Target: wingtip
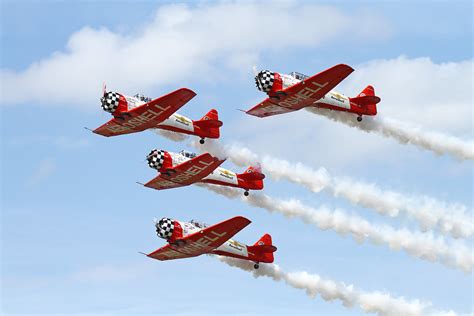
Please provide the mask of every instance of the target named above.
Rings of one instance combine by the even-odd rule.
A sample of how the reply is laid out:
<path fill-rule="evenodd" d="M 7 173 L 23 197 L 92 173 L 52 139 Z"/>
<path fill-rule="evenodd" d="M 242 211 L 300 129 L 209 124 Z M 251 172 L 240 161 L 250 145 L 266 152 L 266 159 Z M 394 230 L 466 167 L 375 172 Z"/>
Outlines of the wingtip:
<path fill-rule="evenodd" d="M 332 67 L 333 68 L 344 68 L 351 71 L 351 72 L 354 71 L 354 68 L 353 68 L 349 65 L 343 63 L 339 63 L 341 64 L 338 64 Z"/>
<path fill-rule="evenodd" d="M 178 89 L 178 91 L 185 91 L 193 95 L 193 97 L 197 95 L 197 93 L 191 89 L 186 87 L 181 87 L 183 88 Z"/>
<path fill-rule="evenodd" d="M 253 222 L 249 219 L 243 216 L 239 215 L 237 216 L 236 216 L 232 219 L 237 219 L 247 223 L 248 226 L 249 224 Z"/>

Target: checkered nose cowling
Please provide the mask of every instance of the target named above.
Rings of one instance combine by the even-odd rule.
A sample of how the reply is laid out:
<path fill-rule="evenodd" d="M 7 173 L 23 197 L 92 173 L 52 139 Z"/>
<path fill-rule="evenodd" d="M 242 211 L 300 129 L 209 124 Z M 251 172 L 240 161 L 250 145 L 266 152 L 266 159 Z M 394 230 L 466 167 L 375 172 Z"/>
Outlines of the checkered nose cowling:
<path fill-rule="evenodd" d="M 155 225 L 157 234 L 159 237 L 167 240 L 171 238 L 174 230 L 174 221 L 171 219 L 165 217 L 158 221 Z"/>
<path fill-rule="evenodd" d="M 118 93 L 112 92 L 106 92 L 102 98 L 101 99 L 101 105 L 104 111 L 111 113 L 114 113 L 118 107 L 119 106 L 120 96 Z"/>
<path fill-rule="evenodd" d="M 154 169 L 159 170 L 162 166 L 165 160 L 165 151 L 163 150 L 154 149 L 146 157 L 149 167 Z"/>
<path fill-rule="evenodd" d="M 258 90 L 262 91 L 267 93 L 270 92 L 273 86 L 275 80 L 275 76 L 274 73 L 267 70 L 264 70 L 259 72 L 255 78 L 256 85 Z"/>

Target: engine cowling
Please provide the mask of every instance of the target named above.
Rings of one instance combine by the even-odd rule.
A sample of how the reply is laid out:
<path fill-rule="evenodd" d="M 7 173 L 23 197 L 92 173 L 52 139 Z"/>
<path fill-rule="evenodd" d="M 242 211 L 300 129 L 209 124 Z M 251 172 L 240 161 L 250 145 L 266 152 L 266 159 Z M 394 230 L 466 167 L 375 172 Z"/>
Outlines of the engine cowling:
<path fill-rule="evenodd" d="M 257 89 L 268 94 L 268 93 L 278 91 L 282 89 L 282 82 L 281 77 L 278 73 L 269 71 L 270 70 L 263 70 L 258 73 L 255 77 L 255 81 L 256 83 Z"/>
<path fill-rule="evenodd" d="M 179 238 L 182 234 L 182 230 L 181 226 L 178 221 L 165 217 L 161 219 L 155 224 L 156 230 L 158 237 L 168 240 L 171 240 Z"/>
<path fill-rule="evenodd" d="M 124 96 L 116 92 L 108 91 L 110 92 L 104 92 L 104 94 L 100 100 L 101 100 L 101 105 L 104 111 L 114 114 L 121 113 L 127 111 L 127 101 Z"/>
<path fill-rule="evenodd" d="M 155 169 L 159 171 L 163 168 L 171 168 L 172 166 L 172 161 L 171 157 L 169 153 L 163 150 L 154 149 L 147 155 L 146 159 L 149 167 Z"/>

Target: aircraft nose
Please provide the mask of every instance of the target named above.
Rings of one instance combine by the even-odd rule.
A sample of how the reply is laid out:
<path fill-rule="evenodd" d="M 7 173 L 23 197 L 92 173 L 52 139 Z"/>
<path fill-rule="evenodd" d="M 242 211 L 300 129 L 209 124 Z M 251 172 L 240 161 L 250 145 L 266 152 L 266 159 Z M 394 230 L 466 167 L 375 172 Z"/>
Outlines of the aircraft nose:
<path fill-rule="evenodd" d="M 103 110 L 110 113 L 114 113 L 118 107 L 119 105 L 120 100 L 120 96 L 118 93 L 110 92 L 104 92 L 104 94 L 100 99 Z"/>
<path fill-rule="evenodd" d="M 153 149 L 146 157 L 147 162 L 150 168 L 152 168 L 158 170 L 160 169 L 164 162 L 165 156 L 165 151 L 156 149 Z"/>
<path fill-rule="evenodd" d="M 172 219 L 168 218 L 164 217 L 166 218 L 162 218 L 159 222 L 155 224 L 157 235 L 161 238 L 168 240 L 172 236 L 174 229 L 174 222 Z"/>
<path fill-rule="evenodd" d="M 255 78 L 257 89 L 261 91 L 266 92 L 270 91 L 273 85 L 273 79 L 274 75 L 271 71 L 267 70 L 263 70 L 259 72 Z"/>

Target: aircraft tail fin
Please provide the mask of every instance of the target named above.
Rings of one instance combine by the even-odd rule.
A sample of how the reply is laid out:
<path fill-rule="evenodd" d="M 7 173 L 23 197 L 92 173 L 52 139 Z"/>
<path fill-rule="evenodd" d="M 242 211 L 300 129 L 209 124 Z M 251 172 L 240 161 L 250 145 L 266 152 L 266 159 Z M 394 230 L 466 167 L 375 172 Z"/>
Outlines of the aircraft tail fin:
<path fill-rule="evenodd" d="M 278 249 L 272 243 L 272 238 L 270 234 L 265 234 L 252 246 L 247 246 L 249 253 L 253 253 L 255 257 L 254 259 L 259 262 L 271 263 L 274 261 L 274 257 L 273 253 Z"/>
<path fill-rule="evenodd" d="M 245 189 L 259 190 L 263 189 L 263 180 L 265 177 L 261 170 L 261 168 L 258 164 L 257 166 L 251 166 L 247 168 L 244 172 L 237 175 L 239 186 Z"/>
<path fill-rule="evenodd" d="M 210 110 L 210 111 L 203 116 L 200 120 L 196 121 L 194 121 L 194 125 L 200 128 L 204 137 L 213 138 L 219 138 L 220 134 L 220 130 L 219 128 L 223 125 L 222 121 L 219 120 L 217 110 L 213 109 Z"/>
<path fill-rule="evenodd" d="M 370 96 L 375 96 L 375 91 L 372 85 L 367 85 L 357 96 L 357 97 Z"/>
<path fill-rule="evenodd" d="M 265 177 L 265 176 L 262 172 L 261 166 L 259 165 L 255 166 L 249 166 L 244 172 L 244 173 L 239 174 L 239 176 L 242 180 L 249 181 L 263 180 Z"/>
<path fill-rule="evenodd" d="M 350 101 L 355 103 L 364 108 L 365 108 L 366 113 L 364 114 L 369 115 L 376 115 L 377 113 L 377 108 L 376 104 L 380 102 L 381 101 L 380 97 L 376 96 L 374 87 L 372 85 L 368 85 L 354 98 L 350 98 Z"/>
<path fill-rule="evenodd" d="M 256 242 L 255 243 L 253 246 L 259 246 L 268 245 L 272 245 L 272 238 L 270 234 L 265 234 Z"/>
<path fill-rule="evenodd" d="M 218 113 L 216 109 L 212 109 L 204 115 L 200 120 L 201 121 L 209 120 L 212 121 L 218 121 L 219 117 L 218 118 Z"/>

